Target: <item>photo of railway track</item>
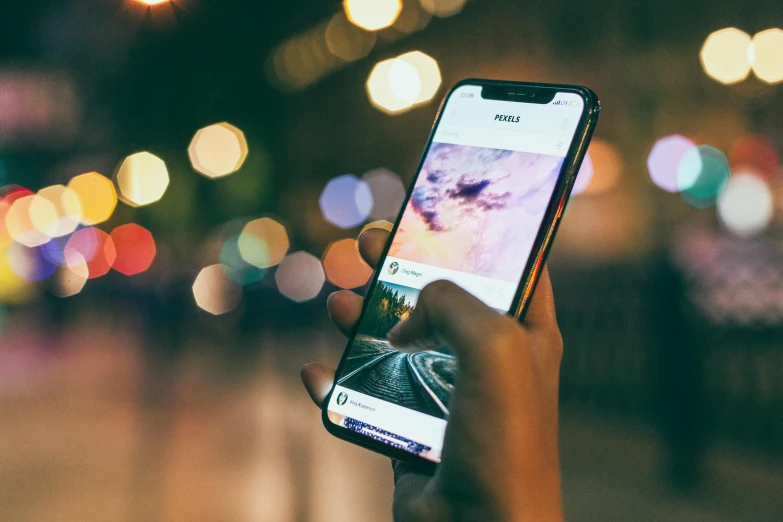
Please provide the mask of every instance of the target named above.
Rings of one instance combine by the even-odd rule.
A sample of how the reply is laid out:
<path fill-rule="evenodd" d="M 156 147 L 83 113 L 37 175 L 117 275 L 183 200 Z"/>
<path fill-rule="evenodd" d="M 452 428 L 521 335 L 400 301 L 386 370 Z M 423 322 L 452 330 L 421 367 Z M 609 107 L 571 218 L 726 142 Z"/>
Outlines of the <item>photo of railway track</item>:
<path fill-rule="evenodd" d="M 426 351 L 411 353 L 396 350 L 386 339 L 386 335 L 391 328 L 410 314 L 417 301 L 419 290 L 399 285 L 379 281 L 373 292 L 356 336 L 344 364 L 338 383 L 347 388 L 439 418 L 446 418 L 453 389 L 456 370 L 456 358 L 444 351 Z"/>

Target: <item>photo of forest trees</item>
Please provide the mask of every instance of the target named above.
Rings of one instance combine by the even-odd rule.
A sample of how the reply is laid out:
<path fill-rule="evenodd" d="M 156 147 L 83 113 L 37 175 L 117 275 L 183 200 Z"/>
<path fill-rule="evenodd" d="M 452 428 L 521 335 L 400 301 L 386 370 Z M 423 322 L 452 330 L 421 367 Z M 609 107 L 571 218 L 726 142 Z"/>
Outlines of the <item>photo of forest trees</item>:
<path fill-rule="evenodd" d="M 378 338 L 385 338 L 389 330 L 399 322 L 407 318 L 413 310 L 418 294 L 418 290 L 391 284 L 379 281 L 372 294 L 359 329 L 359 333 Z"/>

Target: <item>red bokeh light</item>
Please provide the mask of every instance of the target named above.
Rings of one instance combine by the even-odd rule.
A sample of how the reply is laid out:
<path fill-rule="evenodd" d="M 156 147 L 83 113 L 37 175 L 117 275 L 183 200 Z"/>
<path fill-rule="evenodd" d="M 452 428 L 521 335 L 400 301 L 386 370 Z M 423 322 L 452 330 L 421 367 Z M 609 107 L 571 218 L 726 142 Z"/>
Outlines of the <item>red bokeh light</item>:
<path fill-rule="evenodd" d="M 733 172 L 744 167 L 749 167 L 756 173 L 768 178 L 774 173 L 780 163 L 780 159 L 773 142 L 765 136 L 757 135 L 748 135 L 737 138 L 733 143 L 728 156 L 729 162 Z"/>
<path fill-rule="evenodd" d="M 156 246 L 152 234 L 144 228 L 136 224 L 131 223 L 117 227 L 112 231 L 111 236 L 116 253 L 116 257 L 112 267 L 117 271 L 128 276 L 139 274 L 147 270 L 155 258 L 156 252 Z"/>
<path fill-rule="evenodd" d="M 111 269 L 116 257 L 116 252 L 112 238 L 105 232 L 96 228 L 92 228 L 92 233 L 95 240 L 96 249 L 94 254 L 90 260 L 86 262 L 89 274 L 87 279 L 92 279 L 100 277 L 106 274 Z"/>

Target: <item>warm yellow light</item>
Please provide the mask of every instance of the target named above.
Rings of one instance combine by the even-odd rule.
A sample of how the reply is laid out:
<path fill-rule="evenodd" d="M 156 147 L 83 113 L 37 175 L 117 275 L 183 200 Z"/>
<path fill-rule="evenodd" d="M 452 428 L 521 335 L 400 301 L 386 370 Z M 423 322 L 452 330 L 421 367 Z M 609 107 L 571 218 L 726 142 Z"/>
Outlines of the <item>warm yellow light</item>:
<path fill-rule="evenodd" d="M 429 56 L 419 51 L 413 51 L 391 59 L 380 62 L 373 68 L 367 81 L 366 87 L 371 103 L 381 110 L 390 114 L 398 113 L 431 100 L 437 91 L 441 83 L 441 75 L 436 61 Z"/>
<path fill-rule="evenodd" d="M 69 182 L 68 187 L 77 194 L 81 202 L 82 214 L 81 223 L 87 225 L 93 225 L 109 220 L 117 204 L 117 195 L 113 183 L 106 177 L 96 172 L 90 172 L 75 177 Z"/>
<path fill-rule="evenodd" d="M 43 224 L 50 226 L 57 221 L 57 211 L 53 204 L 37 195 L 30 195 L 16 200 L 7 211 L 5 218 L 5 224 L 8 235 L 17 242 L 28 247 L 36 247 L 48 242 L 52 237 L 46 229 L 40 230 L 36 227 L 36 223 Z"/>
<path fill-rule="evenodd" d="M 89 270 L 86 262 L 73 262 L 74 256 L 81 255 L 77 253 L 72 253 L 71 258 L 72 263 L 67 266 L 62 266 L 58 268 L 54 278 L 54 283 L 52 289 L 52 293 L 61 298 L 69 297 L 78 294 L 83 289 L 89 277 Z"/>
<path fill-rule="evenodd" d="M 346 16 L 351 22 L 361 28 L 371 31 L 376 31 L 388 27 L 393 24 L 399 15 L 402 8 L 402 4 L 401 0 L 344 0 L 343 5 Z"/>
<path fill-rule="evenodd" d="M 769 83 L 775 83 L 783 81 L 783 30 L 775 28 L 760 32 L 753 37 L 752 44 L 752 66 L 754 74 L 763 81 Z"/>
<path fill-rule="evenodd" d="M 428 12 L 438 17 L 448 17 L 459 13 L 463 8 L 467 0 L 420 0 L 421 6 Z"/>
<path fill-rule="evenodd" d="M 337 57 L 345 61 L 354 61 L 367 56 L 372 49 L 376 41 L 376 37 L 375 33 L 364 30 L 349 22 L 344 13 L 340 11 L 331 19 L 326 28 L 325 33 L 325 38 L 329 51 Z"/>
<path fill-rule="evenodd" d="M 715 80 L 725 84 L 732 84 L 744 80 L 750 72 L 752 55 L 751 38 L 747 33 L 735 28 L 725 28 L 709 35 L 702 48 L 700 54 L 701 63 L 706 73 Z"/>
<path fill-rule="evenodd" d="M 122 163 L 117 172 L 116 177 L 120 200 L 133 207 L 148 205 L 161 199 L 169 184 L 169 175 L 165 164 L 162 159 L 148 152 L 144 151 L 129 155 Z"/>
<path fill-rule="evenodd" d="M 620 155 L 616 148 L 610 143 L 599 138 L 595 138 L 590 145 L 589 152 L 592 160 L 594 171 L 589 183 L 584 192 L 594 194 L 606 192 L 610 190 L 616 186 L 620 178 L 621 172 L 623 167 Z"/>
<path fill-rule="evenodd" d="M 0 303 L 18 304 L 27 301 L 34 296 L 36 287 L 15 272 L 12 268 L 6 250 L 0 250 Z"/>
<path fill-rule="evenodd" d="M 249 222 L 243 229 L 238 240 L 238 246 L 241 257 L 246 262 L 259 268 L 267 268 L 277 265 L 285 258 L 290 246 L 288 237 L 285 227 L 273 219 L 265 217 Z"/>
<path fill-rule="evenodd" d="M 30 208 L 30 214 L 33 225 L 38 230 L 52 237 L 60 237 L 71 233 L 76 229 L 82 218 L 82 207 L 80 199 L 77 193 L 63 185 L 54 185 L 40 190 L 37 194 L 38 198 L 33 201 Z M 56 212 L 54 216 L 50 214 L 45 202 L 51 203 L 54 207 Z"/>
<path fill-rule="evenodd" d="M 139 2 L 148 6 L 152 6 L 170 2 L 172 0 L 136 0 L 139 1 Z"/>
<path fill-rule="evenodd" d="M 217 178 L 225 176 L 234 172 L 240 168 L 248 154 L 247 142 L 242 131 L 229 123 L 221 122 L 201 129 L 195 134 L 188 148 L 189 157 L 194 169 L 210 178 Z"/>
<path fill-rule="evenodd" d="M 195 301 L 200 308 L 213 315 L 222 315 L 235 309 L 238 305 L 242 296 L 241 286 L 235 283 L 225 275 L 223 268 L 219 263 L 202 269 L 194 282 L 192 289 Z"/>

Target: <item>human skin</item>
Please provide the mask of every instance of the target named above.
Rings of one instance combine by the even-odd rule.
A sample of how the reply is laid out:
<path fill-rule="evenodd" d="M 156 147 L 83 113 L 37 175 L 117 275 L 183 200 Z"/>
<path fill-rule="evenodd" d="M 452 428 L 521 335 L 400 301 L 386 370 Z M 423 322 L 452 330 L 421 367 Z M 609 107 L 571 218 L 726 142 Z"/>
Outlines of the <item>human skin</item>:
<path fill-rule="evenodd" d="M 558 383 L 563 344 L 556 320 L 552 290 L 548 272 L 544 268 L 523 322 L 498 313 L 470 294 L 450 282 L 438 281 L 424 287 L 412 315 L 389 332 L 389 342 L 400 348 L 431 349 L 447 344 L 457 357 L 459 366 L 458 380 L 452 397 L 441 462 L 432 476 L 402 462 L 395 462 L 394 519 L 400 521 L 563 521 L 558 445 Z M 330 296 L 327 306 L 331 318 L 340 330 L 348 335 L 361 314 L 362 298 L 351 291 L 338 291 Z M 314 363 L 302 367 L 302 380 L 313 401 L 320 407 L 334 382 L 335 369 L 325 365 Z M 389 234 L 384 230 L 372 229 L 360 236 L 359 245 L 363 258 L 373 267 L 377 264 Z"/>

